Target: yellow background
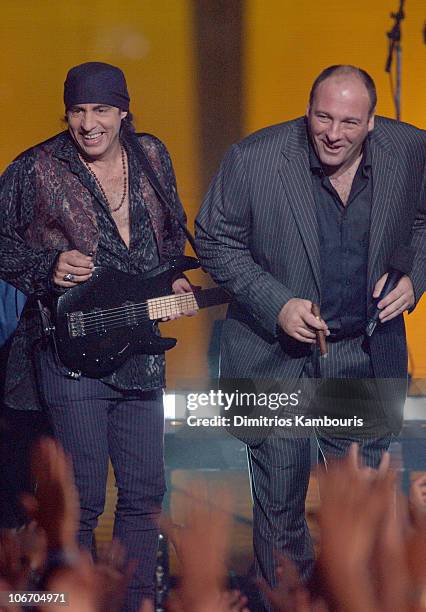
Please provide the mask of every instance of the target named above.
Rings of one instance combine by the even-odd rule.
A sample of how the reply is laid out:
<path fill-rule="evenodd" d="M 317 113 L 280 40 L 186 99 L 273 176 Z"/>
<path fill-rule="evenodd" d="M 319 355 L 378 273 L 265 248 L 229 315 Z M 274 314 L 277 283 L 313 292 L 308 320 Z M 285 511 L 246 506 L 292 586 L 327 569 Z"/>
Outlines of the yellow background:
<path fill-rule="evenodd" d="M 0 37 L 2 44 L 0 79 L 0 116 L 2 120 L 2 137 L 0 147 L 0 169 L 4 168 L 18 153 L 63 129 L 62 85 L 68 68 L 84 61 L 106 61 L 120 66 L 126 74 L 138 130 L 156 134 L 166 143 L 173 157 L 181 197 L 192 222 L 202 196 L 199 185 L 197 95 L 193 5 L 189 0 L 76 0 L 69 2 L 54 0 L 3 0 L 1 4 Z M 393 26 L 389 13 L 397 9 L 398 0 L 297 0 L 242 0 L 245 10 L 243 84 L 245 132 L 303 114 L 311 82 L 322 68 L 333 63 L 353 63 L 366 69 L 376 81 L 379 99 L 378 113 L 394 117 L 387 75 L 383 72 L 388 48 L 385 33 Z M 426 128 L 426 86 L 424 75 L 426 48 L 421 38 L 426 8 L 423 0 L 407 0 L 403 32 L 402 119 Z M 205 311 L 195 318 L 169 324 L 170 333 L 179 337 L 178 347 L 168 355 L 170 386 L 186 376 L 201 377 L 206 373 L 206 352 L 212 319 L 218 311 Z M 408 319 L 409 345 L 416 378 L 426 378 L 426 299 Z"/>

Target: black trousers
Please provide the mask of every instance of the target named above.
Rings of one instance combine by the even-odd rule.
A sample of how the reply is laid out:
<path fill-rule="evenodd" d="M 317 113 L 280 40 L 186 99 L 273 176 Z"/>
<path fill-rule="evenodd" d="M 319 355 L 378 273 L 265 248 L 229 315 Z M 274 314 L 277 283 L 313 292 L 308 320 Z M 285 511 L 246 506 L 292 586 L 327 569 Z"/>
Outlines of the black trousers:
<path fill-rule="evenodd" d="M 316 348 L 302 373 L 305 402 L 310 406 L 307 416 L 320 416 L 328 412 L 334 417 L 347 417 L 356 409 L 363 415 L 366 425 L 357 431 L 351 428 L 318 428 L 302 430 L 299 426 L 285 431 L 274 428 L 263 441 L 248 447 L 248 459 L 253 501 L 253 536 L 256 574 L 265 578 L 270 585 L 276 584 L 274 551 L 281 551 L 296 563 L 303 580 L 307 580 L 311 573 L 314 561 L 314 550 L 305 518 L 305 500 L 309 481 L 311 462 L 311 437 L 315 436 L 319 449 L 326 461 L 331 457 L 341 457 L 346 455 L 353 440 L 359 443 L 364 463 L 371 467 L 377 467 L 383 453 L 389 446 L 392 436 L 387 427 L 383 411 L 377 398 L 370 358 L 362 337 L 343 340 L 329 345 L 329 355 L 327 359 L 321 360 Z"/>
<path fill-rule="evenodd" d="M 133 579 L 128 590 L 125 609 L 131 612 L 137 611 L 143 598 L 154 598 L 154 578 L 158 539 L 157 521 L 165 489 L 163 450 L 164 424 L 162 391 L 140 392 L 125 392 L 114 389 L 98 380 L 82 377 L 78 381 L 65 376 L 66 371 L 49 350 L 39 356 L 39 377 L 44 401 L 51 420 L 54 435 L 72 458 L 76 484 L 80 498 L 80 527 L 78 537 L 81 545 L 91 550 L 93 542 L 93 531 L 104 508 L 109 457 L 113 465 L 118 493 L 113 534 L 125 546 L 128 558 L 136 560 L 137 564 Z"/>

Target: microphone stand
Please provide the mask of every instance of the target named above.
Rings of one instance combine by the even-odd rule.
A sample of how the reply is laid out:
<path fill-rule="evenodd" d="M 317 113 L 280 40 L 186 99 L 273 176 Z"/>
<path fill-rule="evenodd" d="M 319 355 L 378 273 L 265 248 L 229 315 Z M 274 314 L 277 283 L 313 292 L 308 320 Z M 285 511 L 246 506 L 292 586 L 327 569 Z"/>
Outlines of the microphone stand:
<path fill-rule="evenodd" d="M 388 55 L 385 67 L 385 71 L 390 75 L 391 80 L 392 94 L 395 106 L 396 114 L 396 118 L 399 122 L 401 115 L 401 60 L 402 56 L 401 41 L 401 23 L 405 16 L 403 9 L 405 0 L 400 0 L 400 5 L 397 13 L 391 13 L 391 17 L 395 20 L 395 22 L 391 30 L 387 32 L 387 36 L 389 39 L 389 48 Z M 396 88 L 394 92 L 392 84 L 391 69 L 394 54 L 396 54 Z"/>

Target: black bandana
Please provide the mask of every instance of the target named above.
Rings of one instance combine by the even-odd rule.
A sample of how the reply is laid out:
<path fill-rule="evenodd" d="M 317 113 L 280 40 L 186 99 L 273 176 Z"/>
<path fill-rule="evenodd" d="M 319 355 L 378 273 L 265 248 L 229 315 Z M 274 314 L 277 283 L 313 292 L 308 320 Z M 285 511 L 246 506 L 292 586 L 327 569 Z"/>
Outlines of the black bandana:
<path fill-rule="evenodd" d="M 128 111 L 130 99 L 128 94 L 126 81 L 123 73 L 120 69 L 109 64 L 98 62 L 88 62 L 74 67 L 69 70 L 64 85 L 64 101 L 66 109 L 79 104 L 107 104 L 118 108 L 124 111 Z"/>

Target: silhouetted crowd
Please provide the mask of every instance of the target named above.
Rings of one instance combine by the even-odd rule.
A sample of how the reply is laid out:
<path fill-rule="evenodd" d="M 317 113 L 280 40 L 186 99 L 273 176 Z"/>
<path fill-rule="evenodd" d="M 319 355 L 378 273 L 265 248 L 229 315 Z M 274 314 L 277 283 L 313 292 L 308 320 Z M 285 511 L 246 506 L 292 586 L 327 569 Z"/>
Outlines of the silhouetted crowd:
<path fill-rule="evenodd" d="M 290 560 L 277 553 L 277 584 L 273 588 L 260 580 L 257 585 L 271 610 L 278 612 L 415 612 L 426 609 L 426 474 L 413 481 L 408 500 L 400 491 L 397 473 L 391 469 L 389 455 L 385 453 L 379 471 L 360 466 L 357 446 L 353 445 L 346 459 L 318 472 L 321 501 L 319 513 L 320 551 L 314 575 L 308 584 L 302 584 L 295 567 Z M 0 589 L 3 593 L 1 610 L 17 610 L 20 606 L 8 604 L 4 592 L 40 591 L 67 594 L 69 610 L 81 612 L 113 612 L 121 610 L 125 592 L 132 573 L 132 561 L 126 560 L 125 552 L 119 542 L 114 542 L 97 552 L 95 563 L 88 552 L 79 550 L 76 541 L 79 516 L 79 505 L 70 462 L 62 450 L 52 439 L 44 438 L 34 447 L 32 465 L 36 485 L 34 495 L 24 495 L 22 502 L 31 521 L 21 530 L 3 530 L 0 543 Z M 180 565 L 180 579 L 177 587 L 169 595 L 166 607 L 173 612 L 244 612 L 252 610 L 244 593 L 227 588 L 227 560 L 232 522 L 232 495 L 225 488 L 220 495 L 220 507 L 208 499 L 201 482 L 195 482 L 188 497 L 182 498 L 180 510 L 186 518 L 183 525 L 176 525 L 165 516 L 161 527 L 175 547 Z M 40 610 L 64 610 L 63 604 L 46 601 L 32 607 Z M 140 612 L 153 611 L 152 602 L 144 601 Z"/>

